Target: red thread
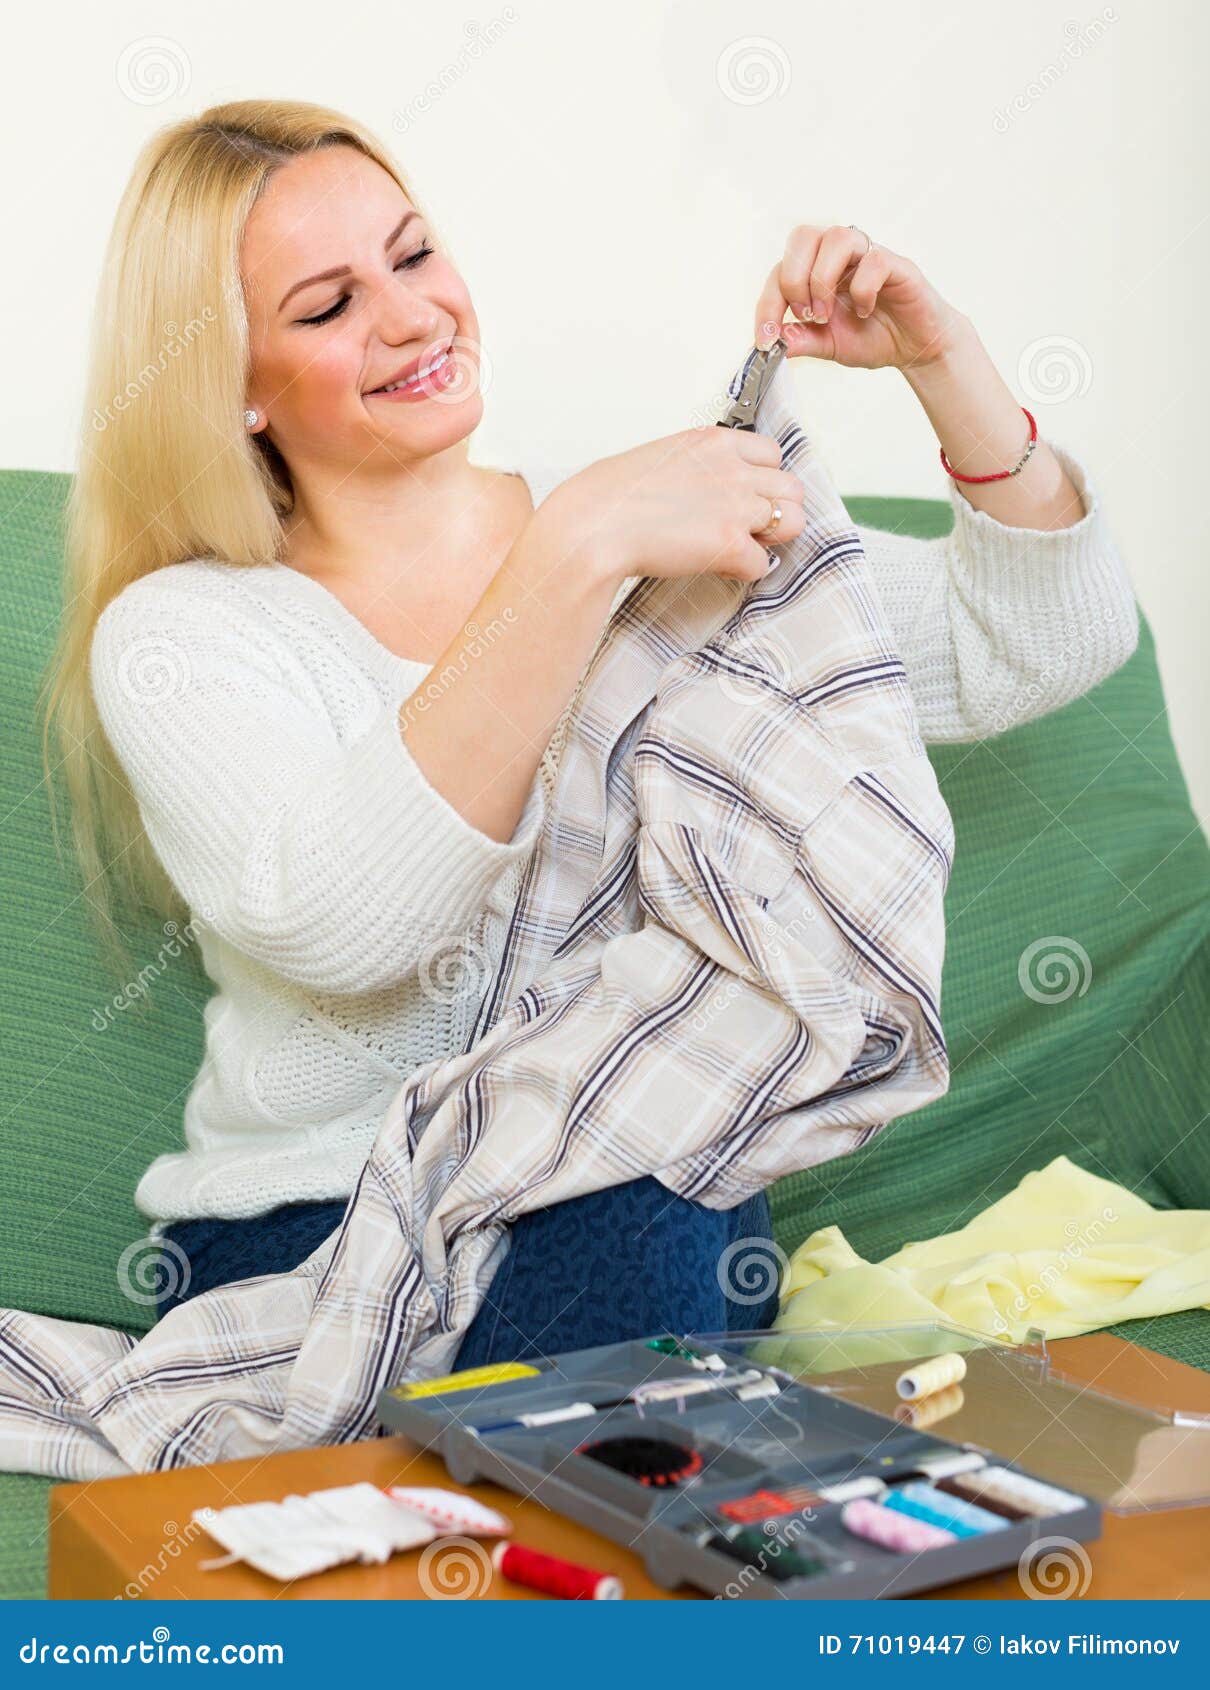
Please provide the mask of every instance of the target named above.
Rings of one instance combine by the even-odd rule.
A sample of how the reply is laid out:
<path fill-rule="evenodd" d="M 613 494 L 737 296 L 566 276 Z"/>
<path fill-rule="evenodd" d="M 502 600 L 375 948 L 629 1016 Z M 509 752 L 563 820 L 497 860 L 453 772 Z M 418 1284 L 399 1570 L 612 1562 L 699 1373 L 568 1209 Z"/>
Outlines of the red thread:
<path fill-rule="evenodd" d="M 718 1504 L 718 1513 L 733 1521 L 746 1524 L 796 1512 L 822 1503 L 823 1499 L 815 1492 L 800 1486 L 784 1492 L 760 1489 L 743 1497 Z"/>
<path fill-rule="evenodd" d="M 623 1596 L 622 1582 L 614 1576 L 509 1542 L 497 1544 L 493 1552 L 493 1565 L 503 1576 L 519 1584 L 551 1596 L 566 1599 L 617 1599 Z"/>

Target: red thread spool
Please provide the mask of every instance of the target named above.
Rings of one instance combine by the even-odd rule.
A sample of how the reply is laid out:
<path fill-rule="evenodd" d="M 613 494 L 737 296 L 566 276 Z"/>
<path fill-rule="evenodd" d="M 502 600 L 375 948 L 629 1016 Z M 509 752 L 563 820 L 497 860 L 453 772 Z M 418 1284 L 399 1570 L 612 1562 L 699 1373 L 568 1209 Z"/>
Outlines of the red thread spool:
<path fill-rule="evenodd" d="M 495 1568 L 505 1577 L 519 1584 L 557 1598 L 570 1599 L 620 1599 L 623 1595 L 623 1585 L 617 1577 L 509 1542 L 495 1545 L 492 1557 Z"/>

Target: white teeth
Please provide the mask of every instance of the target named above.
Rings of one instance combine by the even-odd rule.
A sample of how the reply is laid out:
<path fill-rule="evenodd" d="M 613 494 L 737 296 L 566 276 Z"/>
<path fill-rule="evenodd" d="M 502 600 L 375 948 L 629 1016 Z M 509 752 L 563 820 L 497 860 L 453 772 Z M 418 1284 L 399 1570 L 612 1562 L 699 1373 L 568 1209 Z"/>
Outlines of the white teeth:
<path fill-rule="evenodd" d="M 400 388 L 417 386 L 425 377 L 440 367 L 449 357 L 448 349 L 442 351 L 431 363 L 418 372 L 416 376 L 405 381 L 391 383 L 378 390 L 380 392 L 393 392 Z"/>

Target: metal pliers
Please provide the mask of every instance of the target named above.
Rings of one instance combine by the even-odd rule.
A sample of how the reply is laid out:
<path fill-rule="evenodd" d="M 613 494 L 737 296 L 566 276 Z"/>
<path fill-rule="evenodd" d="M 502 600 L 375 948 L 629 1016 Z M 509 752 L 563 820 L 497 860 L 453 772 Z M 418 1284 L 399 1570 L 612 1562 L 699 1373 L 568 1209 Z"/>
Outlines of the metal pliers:
<path fill-rule="evenodd" d="M 757 406 L 770 385 L 778 367 L 787 350 L 786 343 L 779 337 L 769 349 L 757 348 L 750 354 L 745 367 L 739 394 L 733 401 L 724 417 L 718 419 L 717 425 L 754 432 Z"/>

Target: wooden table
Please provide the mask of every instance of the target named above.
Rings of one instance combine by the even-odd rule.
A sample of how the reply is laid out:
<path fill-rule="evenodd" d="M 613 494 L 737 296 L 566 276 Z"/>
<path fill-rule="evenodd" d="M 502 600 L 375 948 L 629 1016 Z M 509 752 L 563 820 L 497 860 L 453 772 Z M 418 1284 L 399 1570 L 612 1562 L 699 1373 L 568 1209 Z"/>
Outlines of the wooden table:
<path fill-rule="evenodd" d="M 202 1572 L 198 1564 L 224 1551 L 189 1519 L 194 1508 L 281 1498 L 288 1494 L 365 1480 L 373 1483 L 452 1486 L 441 1460 L 403 1438 L 394 1437 L 153 1474 L 54 1486 L 50 1496 L 49 1595 L 56 1598 L 249 1598 L 396 1599 L 428 1596 L 434 1579 L 472 1598 L 543 1599 L 496 1576 L 486 1576 L 486 1549 L 481 1561 L 411 1550 L 377 1566 L 344 1565 L 285 1586 L 243 1564 Z M 1085 1598 L 1210 1598 L 1210 1507 L 1172 1510 L 1124 1517 L 1105 1513 L 1102 1538 L 1087 1546 L 1093 1568 Z M 1054 1366 L 1069 1376 L 1142 1403 L 1210 1413 L 1210 1375 L 1102 1333 L 1052 1343 Z M 664 1591 L 648 1578 L 638 1555 L 540 1506 L 493 1485 L 475 1485 L 474 1494 L 512 1519 L 518 1541 L 622 1576 L 628 1599 L 694 1599 L 697 1591 Z M 1024 1599 L 1015 1568 L 925 1592 L 929 1596 Z"/>

